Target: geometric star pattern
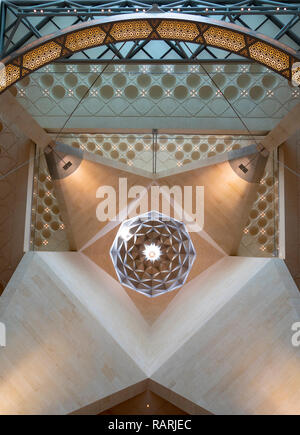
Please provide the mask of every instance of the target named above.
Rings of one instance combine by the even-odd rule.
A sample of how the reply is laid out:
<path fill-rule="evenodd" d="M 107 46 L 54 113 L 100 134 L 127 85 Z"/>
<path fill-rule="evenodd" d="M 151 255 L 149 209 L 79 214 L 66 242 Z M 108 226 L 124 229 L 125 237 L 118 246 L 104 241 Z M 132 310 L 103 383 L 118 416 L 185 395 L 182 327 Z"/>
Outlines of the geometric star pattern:
<path fill-rule="evenodd" d="M 120 128 L 136 128 L 135 120 L 137 116 L 145 129 L 153 129 L 153 123 L 157 129 L 164 129 L 167 123 L 169 129 L 186 129 L 186 117 L 190 118 L 191 128 L 197 130 L 199 123 L 203 122 L 207 129 L 214 129 L 214 122 L 221 117 L 225 129 L 240 129 L 241 125 L 234 112 L 223 98 L 200 65 L 160 65 L 152 66 L 141 63 L 130 66 L 130 72 L 125 65 L 112 65 L 101 76 L 81 103 L 80 109 L 75 112 L 68 124 L 69 128 L 92 128 L 97 122 L 97 128 L 114 128 L 115 117 L 119 117 Z M 269 130 L 300 101 L 299 89 L 292 86 L 282 77 L 273 73 L 262 65 L 237 63 L 230 65 L 220 63 L 209 65 L 209 72 L 214 81 L 234 106 L 241 117 L 247 120 L 247 126 L 257 131 Z M 101 65 L 76 65 L 50 64 L 20 81 L 16 88 L 18 100 L 40 124 L 56 130 L 59 117 L 62 123 L 67 119 L 70 110 L 74 108 L 88 89 L 88 85 L 103 71 Z M 63 138 L 62 142 L 68 139 L 69 133 Z M 74 142 L 77 138 L 70 138 L 70 143 Z"/>
<path fill-rule="evenodd" d="M 182 286 L 185 282 L 193 264 L 196 255 L 192 242 L 184 224 L 174 219 L 155 211 L 152 211 L 125 221 L 121 225 L 113 244 L 110 253 L 119 279 L 122 284 L 147 296 L 152 297 L 174 290 Z M 150 251 L 147 255 L 147 249 Z"/>

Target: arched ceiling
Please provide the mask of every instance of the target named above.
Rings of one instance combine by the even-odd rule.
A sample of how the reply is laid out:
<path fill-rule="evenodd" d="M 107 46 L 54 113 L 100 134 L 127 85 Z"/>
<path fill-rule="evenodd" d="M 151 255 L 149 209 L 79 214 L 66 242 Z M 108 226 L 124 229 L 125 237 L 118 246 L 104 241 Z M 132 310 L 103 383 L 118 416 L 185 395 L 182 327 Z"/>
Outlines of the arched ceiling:
<path fill-rule="evenodd" d="M 137 2 L 131 0 L 125 1 L 116 0 L 112 1 L 77 0 L 75 5 L 72 0 L 50 2 L 23 0 L 2 0 L 0 38 L 0 58 L 3 58 L 37 39 L 49 34 L 84 21 L 90 21 L 104 16 L 121 15 L 149 10 L 153 3 L 149 0 L 145 0 Z M 202 16 L 236 24 L 263 34 L 284 44 L 296 50 L 300 49 L 300 15 L 298 1 L 280 2 L 265 0 L 245 0 L 241 3 L 237 0 L 214 2 L 195 0 L 172 1 L 158 0 L 156 2 L 162 12 L 172 12 Z M 210 47 L 197 45 L 191 46 L 191 52 L 181 43 L 174 44 L 170 40 L 160 43 L 153 41 L 127 42 L 122 50 L 118 50 L 118 45 L 112 43 L 108 46 L 85 50 L 72 55 L 68 58 L 72 61 L 80 59 L 89 61 L 109 59 L 115 53 L 117 59 L 137 60 L 170 59 L 184 60 L 189 59 L 225 59 L 232 60 L 240 57 L 236 54 Z"/>
<path fill-rule="evenodd" d="M 27 75 L 49 63 L 85 49 L 117 42 L 151 40 L 161 40 L 180 41 L 215 47 L 235 53 L 264 65 L 290 80 L 293 63 L 299 58 L 296 51 L 276 41 L 237 25 L 207 18 L 183 14 L 146 12 L 121 16 L 107 17 L 69 27 L 62 31 L 51 34 L 36 41 L 2 60 L 6 68 L 1 70 L 0 87 L 1 92 Z"/>

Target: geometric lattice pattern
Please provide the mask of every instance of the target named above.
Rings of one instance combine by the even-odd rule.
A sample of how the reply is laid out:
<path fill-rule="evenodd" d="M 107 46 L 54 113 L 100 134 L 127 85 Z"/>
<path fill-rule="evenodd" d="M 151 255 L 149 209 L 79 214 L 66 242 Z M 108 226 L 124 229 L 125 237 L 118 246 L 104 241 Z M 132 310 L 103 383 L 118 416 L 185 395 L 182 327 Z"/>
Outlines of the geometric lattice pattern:
<path fill-rule="evenodd" d="M 54 42 L 50 42 L 45 44 L 38 48 L 28 52 L 23 56 L 23 67 L 27 69 L 35 69 L 60 57 L 61 51 L 61 46 Z"/>
<path fill-rule="evenodd" d="M 270 158 L 248 217 L 248 221 L 244 229 L 244 233 L 239 251 L 240 256 L 268 257 L 273 256 L 278 246 L 278 177 L 276 160 Z M 241 149 L 250 145 L 253 138 L 243 135 L 175 135 L 159 134 L 157 142 L 157 174 L 167 169 L 175 169 L 197 161 L 210 159 L 225 152 Z M 62 142 L 74 148 L 109 159 L 113 162 L 118 162 L 137 168 L 151 172 L 153 164 L 152 138 L 150 134 L 85 134 L 67 133 L 60 138 Z M 50 175 L 46 163 L 41 155 L 35 175 L 34 189 L 32 249 L 40 251 L 68 251 L 69 247 L 67 242 L 66 231 L 59 208 L 59 204 L 55 196 Z M 257 141 L 262 140 L 264 136 L 254 136 Z"/>
<path fill-rule="evenodd" d="M 258 257 L 269 257 L 274 255 L 278 246 L 278 176 L 276 159 L 270 158 L 251 208 L 245 228 L 238 255 Z M 69 251 L 69 246 L 67 241 L 66 230 L 59 208 L 59 204 L 54 191 L 51 178 L 46 163 L 41 155 L 35 175 L 33 203 L 33 210 L 32 249 L 39 251 Z M 161 170 L 176 168 L 191 162 L 195 162 L 194 158 L 204 160 L 227 151 L 236 150 L 251 144 L 251 138 L 238 135 L 228 136 L 198 135 L 158 135 L 157 169 L 158 175 Z M 151 150 L 151 135 L 143 135 L 142 137 L 138 134 L 123 135 L 113 134 L 109 135 L 91 134 L 79 135 L 75 134 L 62 136 L 62 141 L 72 147 L 122 163 L 144 170 L 151 171 L 153 154 Z M 193 148 L 199 142 L 198 151 Z M 177 150 L 180 145 L 183 156 Z M 264 136 L 255 136 L 258 141 Z M 197 152 L 201 155 L 194 156 Z"/>
<path fill-rule="evenodd" d="M 187 23 L 183 25 L 180 21 L 162 21 L 157 28 L 157 32 L 161 38 L 166 39 L 170 39 L 186 41 L 193 41 L 197 37 L 199 37 L 199 32 L 197 28 L 196 24 L 191 23 Z M 204 40 L 202 38 L 201 42 Z"/>
<path fill-rule="evenodd" d="M 53 180 L 50 175 L 48 167 L 45 158 L 44 153 L 39 153 L 35 160 L 33 187 L 32 210 L 32 217 L 31 240 L 30 242 L 32 250 L 43 251 L 69 251 L 70 249 L 65 226 L 61 213 L 59 201 L 56 196 Z"/>
<path fill-rule="evenodd" d="M 289 62 L 289 56 L 276 48 L 272 48 L 267 44 L 261 42 L 257 42 L 249 47 L 250 56 L 255 60 L 262 63 L 267 63 L 272 69 L 276 70 L 280 70 L 288 68 Z"/>
<path fill-rule="evenodd" d="M 265 169 L 265 172 L 260 182 L 256 197 L 253 202 L 243 234 L 238 253 L 239 256 L 250 256 L 269 257 L 278 255 L 279 239 L 279 219 L 278 196 L 278 190 L 279 180 L 277 159 L 270 157 Z"/>
<path fill-rule="evenodd" d="M 119 279 L 122 284 L 147 296 L 152 297 L 171 291 L 180 287 L 184 284 L 190 271 L 196 255 L 192 242 L 184 224 L 174 219 L 161 214 L 155 211 L 152 211 L 125 221 L 124 221 L 120 227 L 110 251 L 112 260 Z"/>
<path fill-rule="evenodd" d="M 220 29 L 216 27 L 211 27 L 206 31 L 204 33 L 204 38 L 207 44 L 213 46 L 228 49 L 230 48 L 230 51 L 237 52 L 241 51 L 245 47 L 245 43 L 244 36 L 233 31 Z"/>
<path fill-rule="evenodd" d="M 81 31 L 72 33 L 72 34 L 67 36 L 65 45 L 67 49 L 73 52 L 101 44 L 105 38 L 105 34 L 102 30 L 97 27 L 85 30 L 84 32 Z"/>
<path fill-rule="evenodd" d="M 138 116 L 141 129 L 164 128 L 184 131 L 187 127 L 186 118 L 189 118 L 189 129 L 197 130 L 203 126 L 208 130 L 215 129 L 216 121 L 222 117 L 222 129 L 241 129 L 242 124 L 200 65 L 183 65 L 179 64 L 157 65 L 136 64 L 132 65 L 110 65 L 101 76 L 97 79 L 103 69 L 103 65 L 91 64 L 65 64 L 59 63 L 49 65 L 25 78 L 17 84 L 16 89 L 18 100 L 40 124 L 50 129 L 58 129 L 67 119 L 69 114 L 84 95 L 86 96 L 68 123 L 68 128 L 95 128 L 114 129 L 117 121 L 118 128 L 136 128 L 136 120 Z M 288 81 L 260 65 L 241 63 L 229 64 L 223 63 L 205 65 L 212 78 L 250 128 L 257 131 L 271 130 L 300 100 L 300 89 L 289 85 Z M 88 94 L 88 86 L 98 79 Z"/>
<path fill-rule="evenodd" d="M 99 134 L 86 133 L 88 134 L 67 133 L 60 136 L 61 142 L 73 148 L 94 154 L 126 165 L 144 170 L 149 172 L 153 172 L 153 163 L 155 160 L 156 173 L 159 174 L 167 170 L 172 170 L 181 168 L 188 164 L 207 160 L 231 151 L 238 150 L 250 145 L 254 139 L 258 142 L 266 136 L 260 135 L 251 136 L 243 135 L 218 135 L 158 134 L 155 154 L 153 153 L 152 134 L 146 134 L 135 133 L 127 134 Z M 51 136 L 55 139 L 55 133 Z"/>
<path fill-rule="evenodd" d="M 109 18 L 108 21 L 88 21 L 82 30 L 82 24 L 69 27 L 55 34 L 51 34 L 46 37 L 38 39 L 33 46 L 31 44 L 3 59 L 8 78 L 7 82 L 0 81 L 0 93 L 17 81 L 45 65 L 61 57 L 66 57 L 78 51 L 98 46 L 121 42 L 143 40 L 187 41 L 196 44 L 211 46 L 235 53 L 241 56 L 255 60 L 290 80 L 292 66 L 298 59 L 296 52 L 288 47 L 278 44 L 276 40 L 270 41 L 260 35 L 254 37 L 246 28 L 238 31 L 229 23 L 208 19 L 204 21 L 202 17 L 195 17 L 187 19 L 185 15 L 178 15 L 178 19 L 174 19 L 173 15 L 159 14 L 149 14 L 149 18 L 145 18 L 145 14 L 137 14 L 134 20 L 125 16 Z M 13 78 L 11 75 L 12 67 L 15 71 Z"/>

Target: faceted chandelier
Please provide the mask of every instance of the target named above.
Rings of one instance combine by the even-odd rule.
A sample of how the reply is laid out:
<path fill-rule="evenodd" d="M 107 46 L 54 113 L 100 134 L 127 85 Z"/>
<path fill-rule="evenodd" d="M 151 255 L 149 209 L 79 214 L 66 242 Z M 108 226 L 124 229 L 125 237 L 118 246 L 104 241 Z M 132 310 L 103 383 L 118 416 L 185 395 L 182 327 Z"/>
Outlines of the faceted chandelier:
<path fill-rule="evenodd" d="M 121 283 L 122 284 L 136 291 L 152 297 L 171 291 L 180 287 L 184 284 L 190 271 L 196 255 L 191 239 L 184 224 L 176 220 L 155 211 L 152 211 L 131 219 L 124 221 L 120 227 L 110 251 L 111 256 L 116 272 Z"/>

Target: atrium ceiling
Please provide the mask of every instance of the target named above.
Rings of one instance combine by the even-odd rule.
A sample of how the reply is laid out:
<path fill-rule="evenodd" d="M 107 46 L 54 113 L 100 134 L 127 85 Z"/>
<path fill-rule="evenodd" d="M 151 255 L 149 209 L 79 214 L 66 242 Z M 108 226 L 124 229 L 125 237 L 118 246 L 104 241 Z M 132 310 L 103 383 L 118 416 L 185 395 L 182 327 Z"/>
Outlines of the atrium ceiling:
<path fill-rule="evenodd" d="M 2 0 L 1 16 L 5 26 L 1 27 L 0 48 L 2 58 L 38 38 L 79 23 L 106 16 L 147 11 L 152 7 L 153 2 L 149 1 L 81 1 L 53 1 L 47 4 L 41 1 L 10 1 Z M 299 9 L 296 1 L 285 2 L 250 0 L 241 2 L 235 1 L 208 2 L 197 1 L 157 1 L 159 9 L 164 12 L 186 13 L 201 16 L 239 25 L 263 34 L 297 50 L 300 48 L 300 30 Z M 176 43 L 160 41 L 147 41 L 139 43 L 129 41 L 120 49 L 121 44 L 109 44 L 108 46 L 84 50 L 71 56 L 70 61 L 81 59 L 89 61 L 98 60 L 104 61 L 116 55 L 116 60 L 149 60 L 158 59 L 165 60 L 202 60 L 239 59 L 239 56 L 216 48 L 210 48 L 193 44 Z"/>
<path fill-rule="evenodd" d="M 124 408 L 143 413 L 147 401 L 170 413 L 209 414 L 300 414 L 299 350 L 291 344 L 291 325 L 299 321 L 300 252 L 299 209 L 300 135 L 298 127 L 300 108 L 300 89 L 291 80 L 293 62 L 300 58 L 300 10 L 298 2 L 250 1 L 236 2 L 158 1 L 156 7 L 149 1 L 12 1 L 0 0 L 0 51 L 9 79 L 0 87 L 0 319 L 7 327 L 7 346 L 0 349 L 0 414 L 25 414 L 116 413 Z M 176 211 L 187 211 L 181 221 L 156 232 L 147 229 L 150 209 L 176 218 Z M 148 219 L 138 234 L 140 249 L 131 240 L 123 241 L 125 219 L 147 212 Z M 141 293 L 141 280 L 167 277 L 172 289 L 150 298 Z M 116 200 L 109 220 L 99 219 L 99 204 L 107 211 L 102 187 L 113 193 Z M 159 253 L 150 268 L 144 257 L 147 236 Z M 161 199 L 153 207 L 152 188 L 161 188 Z M 201 223 L 187 220 L 196 211 L 201 214 Z M 163 195 L 176 186 L 183 196 Z M 120 179 L 126 180 L 126 202 L 122 196 Z M 147 288 L 142 290 L 152 297 L 158 289 Z M 212 45 L 204 35 L 213 28 Z M 122 23 L 116 15 L 133 14 Z M 236 39 L 242 41 L 235 54 L 233 48 Z M 224 43 L 229 52 L 215 47 Z M 171 39 L 178 34 L 187 40 Z M 206 18 L 220 21 L 206 23 Z M 159 209 L 163 203 L 168 212 Z"/>

